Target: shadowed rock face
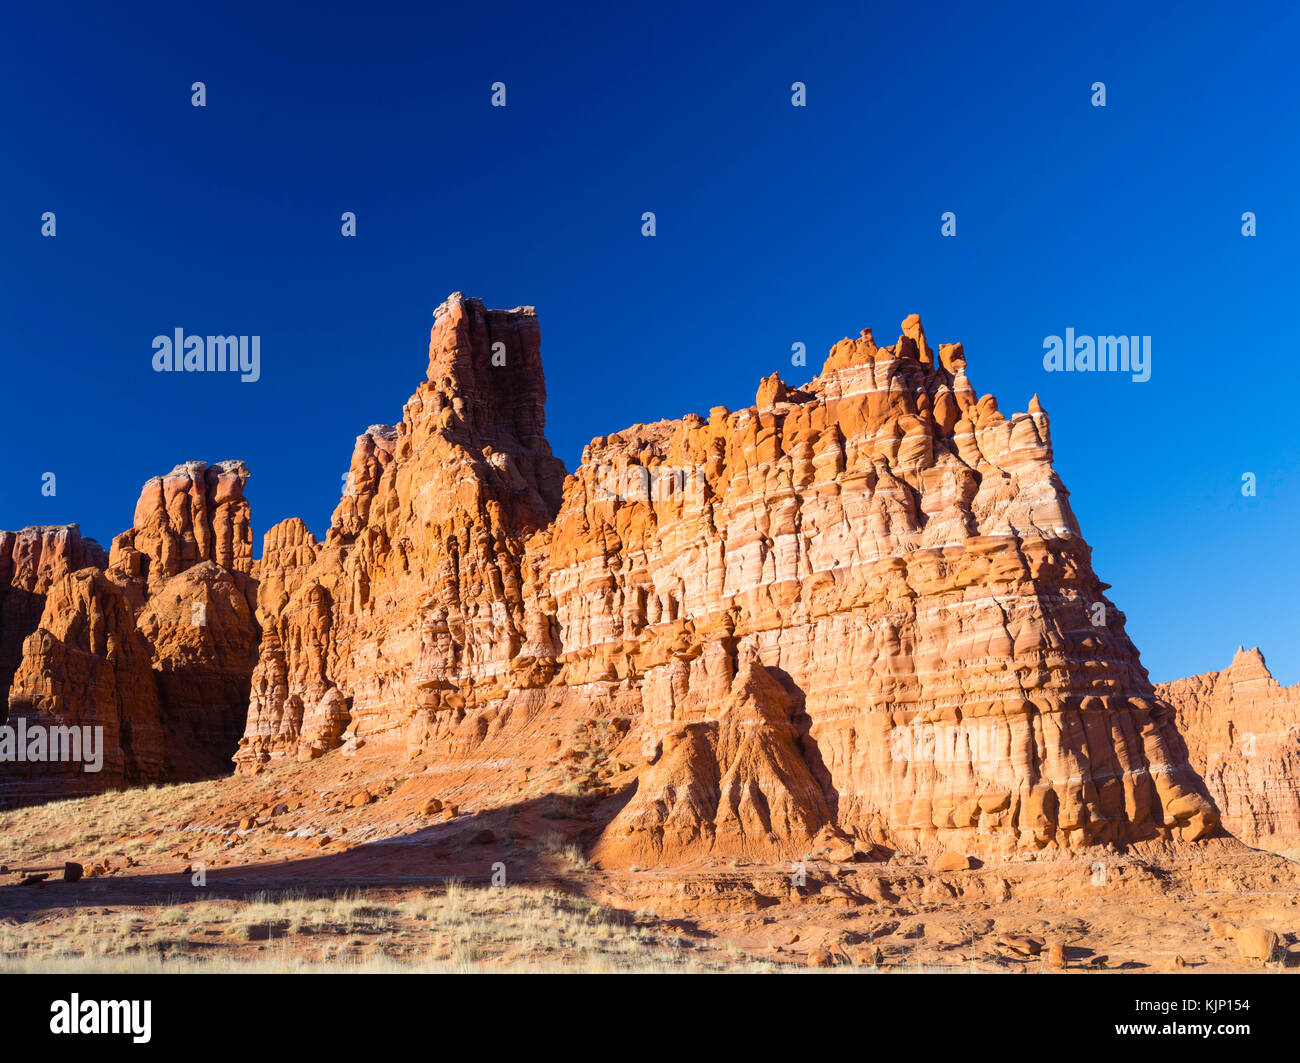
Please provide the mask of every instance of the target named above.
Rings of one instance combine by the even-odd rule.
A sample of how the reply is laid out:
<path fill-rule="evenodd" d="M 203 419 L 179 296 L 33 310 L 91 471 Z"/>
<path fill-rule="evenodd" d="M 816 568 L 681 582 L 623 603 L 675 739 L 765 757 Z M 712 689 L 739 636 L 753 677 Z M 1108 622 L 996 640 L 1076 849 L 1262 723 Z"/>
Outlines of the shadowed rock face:
<path fill-rule="evenodd" d="M 597 850 L 609 862 L 715 854 L 802 856 L 810 838 L 993 851 L 1165 838 L 1190 841 L 1216 830 L 1217 816 L 1188 760 L 1170 705 L 1156 696 L 1115 606 L 1107 600 L 1053 465 L 1048 420 L 1037 400 L 1009 419 L 970 386 L 961 345 L 931 347 L 915 314 L 892 346 L 878 348 L 869 331 L 835 345 L 819 377 L 797 389 L 770 375 L 750 408 L 636 426 L 592 442 L 569 478 L 544 441 L 544 388 L 533 309 L 494 312 L 456 293 L 435 314 L 427 376 L 395 427 L 375 426 L 357 439 L 345 492 L 323 543 L 292 519 L 267 532 L 257 601 L 263 639 L 237 762 L 241 770 L 363 745 L 433 762 L 448 783 L 504 803 L 515 794 L 562 785 L 627 798 Z M 564 748 L 576 724 L 600 740 Z"/>
<path fill-rule="evenodd" d="M 1158 685 L 1156 693 L 1176 706 L 1179 725 L 1187 740 L 1192 765 L 1202 774 L 1228 831 L 1249 844 L 1275 851 L 1300 847 L 1300 712 L 1300 686 L 1283 687 L 1273 678 L 1259 649 L 1238 649 L 1229 668 Z"/>
<path fill-rule="evenodd" d="M 82 537 L 78 524 L 29 527 L 16 532 L 0 530 L 0 684 L 7 692 L 22 655 L 23 641 L 37 628 L 49 589 L 58 579 L 70 572 L 89 567 L 104 569 L 107 565 L 107 556 L 95 540 Z M 6 710 L 0 705 L 0 720 Z"/>
<path fill-rule="evenodd" d="M 104 761 L 99 772 L 86 772 L 81 761 L 0 764 L 0 797 L 13 803 L 95 791 L 127 784 L 189 780 L 224 772 L 242 729 L 257 646 L 248 505 L 242 494 L 248 471 L 241 462 L 189 462 L 147 482 L 136 507 L 134 527 L 115 538 L 110 556 L 94 555 L 101 567 L 66 569 L 49 583 L 35 629 L 25 639 L 9 691 L 9 723 L 27 728 L 102 727 Z"/>

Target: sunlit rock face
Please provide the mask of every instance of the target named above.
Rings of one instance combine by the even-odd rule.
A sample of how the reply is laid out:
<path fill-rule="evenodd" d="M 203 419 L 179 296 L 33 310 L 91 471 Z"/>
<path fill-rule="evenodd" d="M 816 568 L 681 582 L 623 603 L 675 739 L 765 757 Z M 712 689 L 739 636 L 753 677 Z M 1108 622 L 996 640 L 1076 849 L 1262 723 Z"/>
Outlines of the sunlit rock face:
<path fill-rule="evenodd" d="M 431 334 L 427 379 L 407 403 L 399 425 L 373 426 L 356 440 L 345 489 L 324 542 L 317 542 L 300 520 L 284 521 L 267 532 L 260 568 L 259 613 L 264 637 L 238 762 L 247 768 L 278 759 L 314 757 L 344 742 L 344 735 L 419 739 L 441 711 L 501 698 L 540 615 L 524 562 L 526 537 L 553 519 L 566 475 L 561 462 L 552 456 L 544 434 L 545 395 L 537 320 L 531 308 L 495 312 L 457 293 L 439 307 Z"/>
<path fill-rule="evenodd" d="M 427 375 L 394 427 L 373 426 L 356 441 L 344 495 L 321 543 L 296 519 L 267 532 L 257 598 L 262 637 L 238 768 L 364 748 L 422 761 L 453 789 L 497 805 L 559 791 L 605 795 L 616 805 L 596 852 L 608 863 L 726 853 L 799 857 L 811 846 L 948 846 L 987 852 L 1157 839 L 1194 840 L 1217 829 L 1217 815 L 1188 759 L 1170 704 L 1156 696 L 1115 606 L 1107 600 L 1053 464 L 1048 419 L 1037 400 L 1009 418 L 971 386 L 961 345 L 931 345 L 914 314 L 891 346 L 878 347 L 869 331 L 836 344 L 818 377 L 797 388 L 769 375 L 748 408 L 637 426 L 594 439 L 570 477 L 546 444 L 539 328 L 532 308 L 496 312 L 456 293 L 435 312 Z"/>
<path fill-rule="evenodd" d="M 1192 765 L 1200 772 L 1229 832 L 1253 846 L 1278 851 L 1300 849 L 1300 686 L 1283 687 L 1273 678 L 1259 650 L 1238 648 L 1229 668 L 1158 685 L 1157 693 L 1176 707 L 1179 725 L 1187 740 Z"/>

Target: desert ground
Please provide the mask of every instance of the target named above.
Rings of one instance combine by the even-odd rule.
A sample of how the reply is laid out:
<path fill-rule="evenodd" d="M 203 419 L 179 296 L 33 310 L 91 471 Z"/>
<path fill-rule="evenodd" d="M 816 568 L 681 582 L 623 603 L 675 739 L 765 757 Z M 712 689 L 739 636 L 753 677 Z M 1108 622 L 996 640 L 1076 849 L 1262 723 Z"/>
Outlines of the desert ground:
<path fill-rule="evenodd" d="M 820 852 L 790 866 L 702 860 L 686 866 L 605 870 L 587 859 L 587 849 L 622 802 L 617 798 L 551 793 L 501 806 L 456 803 L 455 793 L 437 797 L 439 775 L 430 769 L 395 775 L 388 760 L 333 756 L 279 766 L 256 775 L 113 792 L 0 813 L 0 971 L 388 971 L 983 972 L 1233 972 L 1300 969 L 1300 864 L 1223 838 L 1171 849 L 1160 843 L 1067 856 L 1038 852 L 941 873 L 927 857 L 888 852 L 833 861 Z M 1271 929 L 1279 942 L 1268 960 L 1252 954 L 1251 937 Z M 79 881 L 65 881 L 68 862 L 84 868 Z"/>

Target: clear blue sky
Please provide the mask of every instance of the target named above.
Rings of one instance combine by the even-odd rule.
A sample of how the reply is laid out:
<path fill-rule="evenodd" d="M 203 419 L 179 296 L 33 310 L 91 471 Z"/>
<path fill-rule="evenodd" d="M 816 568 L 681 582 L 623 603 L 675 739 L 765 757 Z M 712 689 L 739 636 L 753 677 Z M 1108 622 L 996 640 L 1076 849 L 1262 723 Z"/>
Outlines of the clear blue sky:
<path fill-rule="evenodd" d="M 1299 587 L 1293 553 L 1300 513 L 1290 379 L 1300 224 L 1300 98 L 1293 65 L 1300 18 L 1289 6 L 1100 4 L 818 5 L 754 3 L 714 17 L 697 4 L 492 4 L 448 7 L 367 4 L 310 13 L 300 5 L 7 5 L 0 19 L 0 310 L 5 418 L 0 527 L 75 521 L 105 544 L 128 524 L 141 482 L 185 459 L 248 461 L 256 540 L 278 519 L 300 514 L 319 535 L 336 503 L 355 435 L 373 422 L 393 422 L 424 373 L 431 310 L 454 289 L 498 307 L 538 306 L 549 387 L 549 439 L 571 469 L 585 441 L 635 422 L 748 403 L 766 372 L 807 379 L 836 340 L 870 325 L 887 342 L 906 313 L 920 312 L 932 342 L 963 340 L 974 385 L 1011 413 L 1037 392 L 1051 416 L 1058 465 L 1105 579 L 1155 680 L 1226 666 L 1237 643 L 1260 645 L 1280 680 L 1300 681 Z M 262 337 L 261 381 L 153 373 L 151 339 L 175 329 Z M 1043 338 L 1065 332 L 1153 336 L 1153 378 L 1044 373 Z M 789 370 L 792 342 L 808 344 L 809 372 Z M 344 210 L 357 212 L 357 238 L 339 235 Z M 940 236 L 940 214 L 957 213 L 957 238 Z M 790 106 L 792 82 L 807 83 L 807 108 Z M 207 107 L 191 107 L 191 82 L 206 82 Z M 507 107 L 490 107 L 492 82 L 506 82 Z M 657 212 L 658 236 L 639 235 L 645 210 Z M 1240 215 L 1257 213 L 1258 236 L 1242 238 Z M 57 237 L 41 238 L 42 212 L 56 212 Z M 1107 107 L 1090 106 L 1092 82 L 1106 82 Z M 1240 495 L 1244 471 L 1258 475 L 1257 497 Z M 44 471 L 57 473 L 56 497 L 40 494 Z"/>

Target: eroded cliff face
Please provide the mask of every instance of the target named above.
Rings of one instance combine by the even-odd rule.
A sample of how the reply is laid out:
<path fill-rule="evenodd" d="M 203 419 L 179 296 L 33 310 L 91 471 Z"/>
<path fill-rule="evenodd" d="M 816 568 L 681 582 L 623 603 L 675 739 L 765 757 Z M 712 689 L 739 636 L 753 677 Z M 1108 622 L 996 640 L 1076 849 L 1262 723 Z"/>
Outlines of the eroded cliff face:
<path fill-rule="evenodd" d="M 16 532 L 0 530 L 0 686 L 7 691 L 22 655 L 23 641 L 37 628 L 50 586 L 68 573 L 90 567 L 102 569 L 107 566 L 107 556 L 95 540 L 82 537 L 78 524 L 28 527 Z M 0 720 L 5 710 L 0 706 Z"/>
<path fill-rule="evenodd" d="M 242 729 L 258 643 L 248 506 L 242 491 L 249 474 L 241 462 L 189 462 L 145 483 L 131 528 L 115 538 L 109 558 L 98 552 L 99 566 L 66 570 L 49 583 L 35 630 L 25 638 L 9 690 L 9 725 L 28 734 L 51 734 L 55 728 L 103 728 L 99 771 L 86 771 L 87 757 L 15 761 L 0 764 L 0 797 L 11 802 L 43 799 L 137 783 L 188 780 L 224 772 Z"/>
<path fill-rule="evenodd" d="M 565 789 L 623 800 L 596 851 L 606 863 L 684 860 L 701 853 L 798 857 L 814 844 L 1000 851 L 1167 838 L 1192 841 L 1217 829 L 1217 815 L 1189 763 L 1170 705 L 1156 696 L 1083 540 L 1052 462 L 1048 417 L 1036 400 L 1009 419 L 970 386 L 961 345 L 931 347 L 915 315 L 892 346 L 878 347 L 869 331 L 835 345 L 820 375 L 801 388 L 767 377 L 750 408 L 641 425 L 593 441 L 569 478 L 544 441 L 544 388 L 533 309 L 494 312 L 456 293 L 434 314 L 428 375 L 394 428 L 373 426 L 356 443 L 346 490 L 323 543 L 294 519 L 267 532 L 257 601 L 262 637 L 239 769 L 367 746 L 423 760 L 451 786 L 499 805 Z"/>
<path fill-rule="evenodd" d="M 299 519 L 284 521 L 267 532 L 259 572 L 258 610 L 263 632 L 245 736 L 236 760 L 246 768 L 278 759 L 313 757 L 339 745 L 347 734 L 421 744 L 436 709 L 464 709 L 470 698 L 490 700 L 525 648 L 531 604 L 523 561 L 526 536 L 549 523 L 558 506 L 564 477 L 562 462 L 552 456 L 544 435 L 545 392 L 539 352 L 540 334 L 532 308 L 493 312 L 457 293 L 438 309 L 431 335 L 427 380 L 409 400 L 397 427 L 373 426 L 357 439 L 345 489 L 324 542 L 317 542 Z"/>
<path fill-rule="evenodd" d="M 145 582 L 146 593 L 152 597 L 171 578 L 202 562 L 211 562 L 221 569 L 246 575 L 252 570 L 252 540 L 249 507 L 243 491 L 250 473 L 242 461 L 225 461 L 211 465 L 193 460 L 176 466 L 170 473 L 146 481 L 136 505 L 132 527 L 114 538 L 109 565 Z"/>
<path fill-rule="evenodd" d="M 1300 700 L 1300 685 L 1284 688 L 1273 678 L 1259 649 L 1238 649 L 1228 669 L 1157 685 L 1157 695 L 1175 705 L 1180 728 L 1187 740 L 1191 762 L 1204 779 L 1228 831 L 1248 844 L 1275 851 L 1300 849 Z"/>

